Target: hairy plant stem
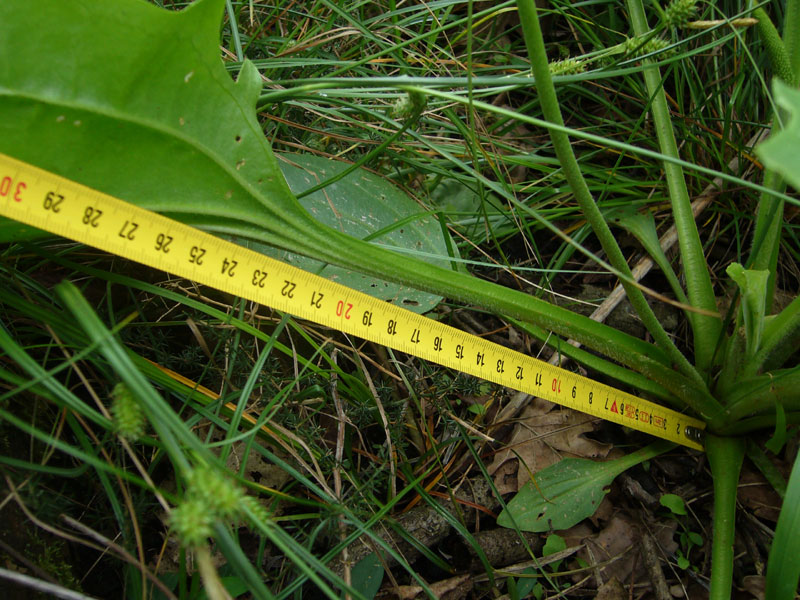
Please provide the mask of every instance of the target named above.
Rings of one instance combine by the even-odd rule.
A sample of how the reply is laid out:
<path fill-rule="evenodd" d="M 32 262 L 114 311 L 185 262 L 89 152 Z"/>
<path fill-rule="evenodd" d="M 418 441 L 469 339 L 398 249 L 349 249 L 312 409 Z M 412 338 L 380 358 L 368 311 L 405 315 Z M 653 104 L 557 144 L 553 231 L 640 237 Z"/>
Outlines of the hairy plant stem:
<path fill-rule="evenodd" d="M 550 130 L 550 137 L 566 179 L 583 213 L 593 230 L 613 267 L 630 278 L 631 272 L 626 260 L 603 216 L 596 204 L 582 175 L 580 167 L 575 157 L 568 134 Z M 519 0 L 517 5 L 526 45 L 543 113 L 546 119 L 560 126 L 564 124 L 550 71 L 536 7 L 533 0 Z M 657 344 L 684 375 L 700 387 L 706 388 L 703 378 L 674 344 L 658 320 L 639 289 L 622 278 L 621 282 L 632 305 Z"/>
<path fill-rule="evenodd" d="M 692 305 L 712 312 L 716 310 L 716 302 L 708 268 L 694 217 L 683 171 L 679 165 L 665 161 L 664 168 L 680 250 L 689 301 Z M 645 84 L 651 100 L 651 111 L 661 153 L 674 158 L 679 155 L 659 68 L 643 58 Z M 691 325 L 694 339 L 695 362 L 699 371 L 707 372 L 711 365 L 721 333 L 722 326 L 721 319 L 688 312 L 687 317 Z M 650 31 L 647 23 L 642 0 L 626 0 L 634 33 L 641 37 Z"/>
<path fill-rule="evenodd" d="M 778 254 L 781 239 L 780 232 L 783 225 L 784 200 L 766 193 L 762 193 L 758 204 L 750 258 L 747 268 L 752 269 L 769 271 L 766 296 L 766 313 L 769 314 L 773 303 Z M 771 169 L 765 169 L 763 185 L 780 193 L 785 192 L 785 184 L 780 176 Z M 773 122 L 773 131 L 777 131 L 778 123 L 776 118 Z"/>
<path fill-rule="evenodd" d="M 729 600 L 731 595 L 733 568 L 736 498 L 740 471 L 745 451 L 745 442 L 740 438 L 706 435 L 706 450 L 713 479 L 714 497 L 713 532 L 710 600 Z"/>
<path fill-rule="evenodd" d="M 700 380 L 687 378 L 670 367 L 667 358 L 659 348 L 607 326 L 519 291 L 503 287 L 491 282 L 406 257 L 399 261 L 397 255 L 386 249 L 359 241 L 334 230 L 323 230 L 315 221 L 313 231 L 309 228 L 308 235 L 321 236 L 312 256 L 354 269 L 380 278 L 387 279 L 447 297 L 453 300 L 482 307 L 496 314 L 505 315 L 529 322 L 568 338 L 575 339 L 651 379 L 682 401 L 709 423 L 718 421 L 724 414 L 724 409 L 710 394 Z M 303 242 L 310 243 L 312 239 L 307 236 Z"/>
<path fill-rule="evenodd" d="M 748 378 L 740 378 L 724 400 L 727 408 L 728 420 L 731 424 L 746 417 L 768 414 L 774 414 L 776 403 L 781 403 L 785 410 L 800 410 L 800 367 L 796 366 L 792 369 L 774 370 L 768 373 Z"/>

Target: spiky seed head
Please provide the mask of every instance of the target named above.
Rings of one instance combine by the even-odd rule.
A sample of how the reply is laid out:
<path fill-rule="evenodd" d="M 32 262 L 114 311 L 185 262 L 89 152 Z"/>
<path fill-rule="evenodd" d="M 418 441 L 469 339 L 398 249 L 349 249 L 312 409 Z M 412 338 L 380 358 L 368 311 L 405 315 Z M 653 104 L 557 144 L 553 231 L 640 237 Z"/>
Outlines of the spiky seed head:
<path fill-rule="evenodd" d="M 672 0 L 665 10 L 664 19 L 666 26 L 672 28 L 683 27 L 691 19 L 695 16 L 697 8 L 697 0 Z"/>
<path fill-rule="evenodd" d="M 646 41 L 639 37 L 627 38 L 623 45 L 625 53 L 633 57 L 637 57 L 659 52 L 663 54 L 670 54 L 672 50 L 666 50 L 671 44 L 669 41 L 662 38 L 654 37 Z"/>
<path fill-rule="evenodd" d="M 128 387 L 125 383 L 121 382 L 116 384 L 111 394 L 112 400 L 112 405 L 111 409 L 115 430 L 122 437 L 130 441 L 135 441 L 143 435 L 146 425 L 146 417 L 144 411 L 138 401 L 133 395 Z"/>
<path fill-rule="evenodd" d="M 391 116 L 397 118 L 406 118 L 410 117 L 416 112 L 421 112 L 424 108 L 426 104 L 426 97 L 421 93 L 416 91 L 412 91 L 404 94 L 397 99 L 392 106 L 391 111 Z"/>
<path fill-rule="evenodd" d="M 237 517 L 240 511 L 241 502 L 244 497 L 243 490 L 231 479 L 223 474 L 217 469 L 206 466 L 195 467 L 188 478 L 187 497 L 194 498 L 204 503 L 213 517 L 228 520 Z"/>
<path fill-rule="evenodd" d="M 567 58 L 549 63 L 549 68 L 551 75 L 570 75 L 582 73 L 586 70 L 586 65 L 584 61 L 574 58 Z"/>
<path fill-rule="evenodd" d="M 244 510 L 245 506 L 251 515 L 252 513 L 252 520 L 254 524 L 257 522 L 265 522 L 269 520 L 270 515 L 268 510 L 253 496 L 244 496 L 241 501 L 241 505 Z"/>
<path fill-rule="evenodd" d="M 213 517 L 206 502 L 199 498 L 190 497 L 171 511 L 169 521 L 171 531 L 177 536 L 183 546 L 190 548 L 196 548 L 206 544 L 208 539 L 212 534 Z"/>

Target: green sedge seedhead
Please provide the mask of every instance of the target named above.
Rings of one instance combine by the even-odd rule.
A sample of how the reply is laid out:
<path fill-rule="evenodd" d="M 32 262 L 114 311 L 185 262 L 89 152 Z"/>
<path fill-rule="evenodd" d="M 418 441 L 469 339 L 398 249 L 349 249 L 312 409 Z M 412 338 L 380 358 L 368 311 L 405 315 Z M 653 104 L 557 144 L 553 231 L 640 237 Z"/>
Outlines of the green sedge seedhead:
<path fill-rule="evenodd" d="M 111 394 L 112 398 L 112 405 L 111 410 L 115 429 L 118 435 L 130 441 L 135 441 L 143 435 L 147 423 L 144 411 L 139 403 L 125 383 L 119 382 L 114 388 Z"/>
<path fill-rule="evenodd" d="M 551 75 L 572 75 L 582 73 L 586 70 L 586 64 L 584 60 L 573 58 L 567 58 L 549 63 L 549 68 Z"/>
<path fill-rule="evenodd" d="M 666 26 L 671 28 L 684 27 L 690 20 L 694 18 L 697 10 L 697 0 L 672 0 L 666 8 L 664 12 L 664 21 Z"/>
<path fill-rule="evenodd" d="M 269 519 L 269 513 L 255 498 L 245 495 L 244 491 L 234 480 L 218 469 L 203 465 L 191 470 L 186 479 L 187 483 L 183 501 L 172 511 L 170 518 L 170 528 L 185 547 L 192 548 L 205 543 L 212 533 L 212 524 L 217 521 L 235 522 L 251 514 L 254 522 L 263 522 Z"/>
<path fill-rule="evenodd" d="M 248 512 L 252 515 L 251 520 L 253 524 L 259 523 L 263 523 L 269 520 L 269 511 L 258 500 L 258 499 L 252 496 L 244 496 L 241 501 L 241 505 L 242 509 L 247 508 Z"/>
<path fill-rule="evenodd" d="M 206 502 L 201 498 L 189 498 L 171 511 L 169 521 L 170 529 L 186 548 L 196 548 L 206 544 L 212 533 L 213 516 Z"/>
<path fill-rule="evenodd" d="M 209 512 L 215 518 L 229 520 L 237 518 L 241 510 L 241 504 L 245 492 L 230 478 L 222 474 L 219 470 L 204 466 L 195 468 L 189 476 L 186 494 L 188 498 L 195 499 L 202 502 L 206 505 Z"/>
<path fill-rule="evenodd" d="M 412 91 L 406 93 L 395 101 L 390 112 L 391 116 L 395 118 L 408 118 L 419 113 L 425 108 L 426 100 L 424 94 L 416 91 Z"/>
<path fill-rule="evenodd" d="M 626 54 L 635 57 L 643 56 L 659 52 L 666 55 L 672 51 L 667 50 L 671 44 L 668 40 L 656 37 L 651 38 L 645 41 L 640 37 L 633 37 L 626 40 L 623 44 L 624 49 Z"/>

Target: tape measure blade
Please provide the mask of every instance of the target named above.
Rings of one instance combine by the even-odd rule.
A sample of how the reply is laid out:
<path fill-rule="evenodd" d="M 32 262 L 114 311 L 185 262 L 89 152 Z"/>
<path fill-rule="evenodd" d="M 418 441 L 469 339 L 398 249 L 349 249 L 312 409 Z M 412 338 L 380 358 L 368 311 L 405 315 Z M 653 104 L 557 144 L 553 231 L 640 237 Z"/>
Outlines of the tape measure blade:
<path fill-rule="evenodd" d="M 0 212 L 5 216 L 49 232 L 279 310 L 532 395 L 693 448 L 703 449 L 696 432 L 705 428 L 703 423 L 661 406 L 399 307 L 271 258 L 7 156 L 0 154 Z"/>

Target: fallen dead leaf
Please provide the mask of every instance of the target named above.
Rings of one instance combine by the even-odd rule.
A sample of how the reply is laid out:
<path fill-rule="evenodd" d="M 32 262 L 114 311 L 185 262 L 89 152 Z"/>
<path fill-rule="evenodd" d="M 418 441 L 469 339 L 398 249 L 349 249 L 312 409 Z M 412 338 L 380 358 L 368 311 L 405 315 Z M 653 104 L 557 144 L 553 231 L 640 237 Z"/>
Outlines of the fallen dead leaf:
<path fill-rule="evenodd" d="M 473 587 L 473 583 L 471 575 L 465 574 L 434 583 L 429 586 L 435 597 L 440 600 L 461 600 L 467 596 L 471 591 Z M 397 586 L 382 593 L 377 597 L 385 600 L 415 600 L 429 597 L 420 586 Z"/>
<path fill-rule="evenodd" d="M 636 568 L 635 581 L 649 581 L 644 563 L 638 555 L 640 551 L 641 527 L 634 518 L 625 513 L 617 513 L 610 518 L 599 532 L 594 532 L 585 521 L 560 534 L 569 546 L 583 544 L 584 548 L 579 552 L 579 557 L 591 566 L 606 563 L 596 571 L 600 576 L 602 583 L 614 577 L 621 581 L 629 581 L 632 571 Z M 677 527 L 677 521 L 671 520 L 655 520 L 647 524 L 659 547 L 669 557 L 678 547 L 673 538 Z M 585 574 L 575 575 L 576 580 Z"/>
<path fill-rule="evenodd" d="M 782 503 L 780 497 L 761 473 L 754 470 L 745 469 L 742 473 L 739 484 L 737 495 L 738 500 L 756 516 L 773 522 L 777 522 Z"/>
<path fill-rule="evenodd" d="M 595 600 L 628 600 L 628 594 L 620 582 L 615 576 L 598 588 Z"/>
<path fill-rule="evenodd" d="M 584 436 L 588 432 L 593 431 L 595 419 L 582 413 L 561 407 L 540 398 L 534 398 L 521 412 L 507 447 L 496 454 L 494 460 L 488 467 L 488 472 L 494 477 L 496 486 L 501 494 L 518 491 L 530 478 L 530 473 L 535 473 L 557 462 L 563 458 L 605 458 L 611 449 L 611 445 L 598 442 Z M 510 476 L 508 462 L 516 462 L 516 482 Z"/>
<path fill-rule="evenodd" d="M 742 583 L 744 590 L 757 600 L 764 600 L 765 596 L 765 577 L 758 575 L 750 575 L 744 577 Z"/>

